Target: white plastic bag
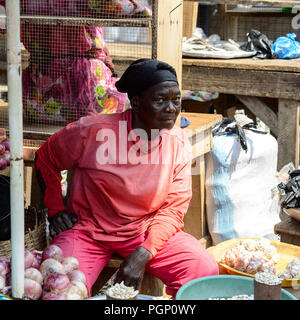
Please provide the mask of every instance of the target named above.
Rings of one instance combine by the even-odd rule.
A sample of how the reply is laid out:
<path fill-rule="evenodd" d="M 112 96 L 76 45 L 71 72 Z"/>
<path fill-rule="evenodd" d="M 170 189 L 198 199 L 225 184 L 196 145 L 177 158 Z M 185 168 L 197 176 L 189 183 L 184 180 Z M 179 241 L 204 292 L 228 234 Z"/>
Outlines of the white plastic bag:
<path fill-rule="evenodd" d="M 279 199 L 278 192 L 274 192 L 274 189 L 277 185 L 276 173 L 277 165 L 278 144 L 275 138 L 269 134 L 261 134 L 248 130 L 244 130 L 248 148 L 247 152 L 241 148 L 241 144 L 237 134 L 232 134 L 217 136 L 213 136 L 213 149 L 206 156 L 206 204 L 208 228 L 214 245 L 223 241 L 239 237 L 262 237 L 270 234 L 274 234 L 274 225 L 280 221 L 279 216 Z"/>

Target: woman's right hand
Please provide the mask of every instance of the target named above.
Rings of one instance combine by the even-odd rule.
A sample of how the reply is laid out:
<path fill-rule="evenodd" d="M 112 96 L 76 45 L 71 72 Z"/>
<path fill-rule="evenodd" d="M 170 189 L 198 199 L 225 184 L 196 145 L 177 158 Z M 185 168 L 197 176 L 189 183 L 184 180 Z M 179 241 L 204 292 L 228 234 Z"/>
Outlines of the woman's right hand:
<path fill-rule="evenodd" d="M 55 215 L 48 219 L 49 221 L 49 229 L 50 235 L 52 238 L 62 232 L 72 228 L 73 226 L 77 221 L 78 220 L 76 214 L 72 213 L 68 213 L 64 211 L 62 211 L 55 214 Z"/>

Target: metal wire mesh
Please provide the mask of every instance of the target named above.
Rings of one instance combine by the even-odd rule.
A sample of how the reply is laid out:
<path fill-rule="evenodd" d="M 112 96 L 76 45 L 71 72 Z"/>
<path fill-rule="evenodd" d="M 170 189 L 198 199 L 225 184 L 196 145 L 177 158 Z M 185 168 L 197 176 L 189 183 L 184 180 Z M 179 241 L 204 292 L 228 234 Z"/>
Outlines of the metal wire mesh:
<path fill-rule="evenodd" d="M 122 112 L 130 107 L 126 94 L 118 92 L 115 85 L 118 75 L 133 61 L 139 58 L 150 58 L 152 54 L 152 43 L 151 32 L 153 24 L 153 18 L 152 14 L 154 1 L 150 0 L 20 0 L 21 19 L 22 67 L 24 138 L 27 143 L 31 139 L 39 140 L 43 134 L 51 134 L 67 124 L 91 112 L 106 113 Z M 8 108 L 6 94 L 7 90 L 6 81 L 6 52 L 5 15 L 5 0 L 0 0 L 0 29 L 0 127 L 8 128 Z"/>

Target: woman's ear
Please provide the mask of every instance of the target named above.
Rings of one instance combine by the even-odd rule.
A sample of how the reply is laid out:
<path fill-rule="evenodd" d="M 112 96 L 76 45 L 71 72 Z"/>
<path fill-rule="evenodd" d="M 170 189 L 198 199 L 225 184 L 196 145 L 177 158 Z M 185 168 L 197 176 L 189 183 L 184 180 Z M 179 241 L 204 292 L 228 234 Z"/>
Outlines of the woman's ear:
<path fill-rule="evenodd" d="M 131 100 L 131 106 L 133 110 L 133 111 L 138 112 L 139 106 L 139 96 L 133 96 Z"/>

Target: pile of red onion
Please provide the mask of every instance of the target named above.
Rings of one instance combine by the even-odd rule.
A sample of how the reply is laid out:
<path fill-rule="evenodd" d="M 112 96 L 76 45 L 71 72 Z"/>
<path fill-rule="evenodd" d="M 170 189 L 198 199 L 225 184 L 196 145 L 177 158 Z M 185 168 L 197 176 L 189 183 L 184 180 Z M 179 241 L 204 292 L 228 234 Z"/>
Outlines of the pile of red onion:
<path fill-rule="evenodd" d="M 81 300 L 88 297 L 88 292 L 86 286 L 86 278 L 83 272 L 78 269 L 79 265 L 78 260 L 74 257 L 64 257 L 61 248 L 55 245 L 50 245 L 42 251 L 32 250 L 33 251 L 25 250 L 24 263 L 25 267 L 24 278 L 24 298 L 32 300 Z M 0 257 L 0 292 L 9 296 L 11 295 L 11 260 L 4 257 Z"/>
<path fill-rule="evenodd" d="M 6 139 L 0 143 L 0 170 L 2 170 L 6 168 L 9 165 L 10 161 L 10 146 L 9 141 L 10 140 Z"/>

